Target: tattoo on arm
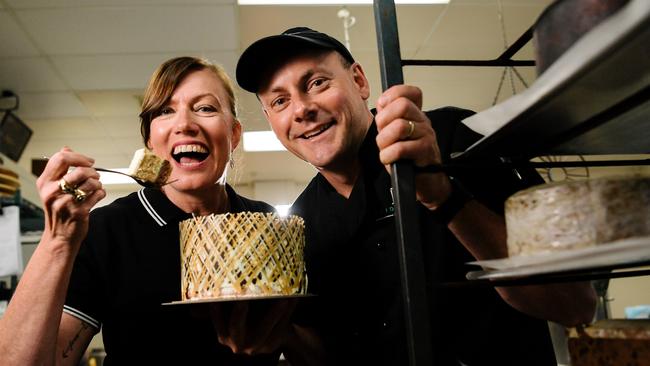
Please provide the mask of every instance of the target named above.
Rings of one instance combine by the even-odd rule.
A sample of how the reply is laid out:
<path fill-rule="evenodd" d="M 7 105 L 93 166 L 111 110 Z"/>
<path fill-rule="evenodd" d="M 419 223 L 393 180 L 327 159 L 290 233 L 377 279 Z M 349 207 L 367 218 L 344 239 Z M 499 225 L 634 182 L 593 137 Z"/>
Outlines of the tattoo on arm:
<path fill-rule="evenodd" d="M 83 321 L 80 321 L 81 325 L 78 331 L 75 335 L 70 341 L 67 346 L 64 350 L 62 354 L 62 358 L 67 358 L 72 350 L 73 350 L 74 345 L 80 337 L 81 333 L 90 327 L 88 324 Z"/>

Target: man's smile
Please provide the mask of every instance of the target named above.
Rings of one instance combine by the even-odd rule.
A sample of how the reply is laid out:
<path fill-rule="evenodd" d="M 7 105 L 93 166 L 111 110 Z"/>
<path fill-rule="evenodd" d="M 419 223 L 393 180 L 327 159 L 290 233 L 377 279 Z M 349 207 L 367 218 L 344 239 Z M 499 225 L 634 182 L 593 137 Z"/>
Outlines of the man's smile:
<path fill-rule="evenodd" d="M 327 130 L 336 123 L 333 121 L 331 122 L 321 126 L 317 129 L 314 131 L 310 131 L 305 133 L 298 137 L 306 139 L 310 139 L 317 136 L 321 134 Z"/>

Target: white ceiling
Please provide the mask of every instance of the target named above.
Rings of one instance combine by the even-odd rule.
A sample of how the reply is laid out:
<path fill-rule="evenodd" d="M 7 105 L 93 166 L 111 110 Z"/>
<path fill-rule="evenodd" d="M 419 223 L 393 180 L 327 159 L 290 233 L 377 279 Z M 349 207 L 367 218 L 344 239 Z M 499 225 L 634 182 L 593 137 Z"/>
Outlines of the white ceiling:
<path fill-rule="evenodd" d="M 20 108 L 17 114 L 35 131 L 19 164 L 29 171 L 30 159 L 50 155 L 65 145 L 95 158 L 98 166 L 111 168 L 127 166 L 134 150 L 141 147 L 138 116 L 140 96 L 149 77 L 158 64 L 171 57 L 183 55 L 201 56 L 222 64 L 233 75 L 237 58 L 241 50 L 260 37 L 280 32 L 292 26 L 305 25 L 328 33 L 343 40 L 342 20 L 337 18 L 338 6 L 240 6 L 231 0 L 0 0 L 0 90 L 9 89 L 20 95 Z M 449 5 L 401 5 L 397 7 L 402 58 L 490 59 L 497 57 L 504 48 L 503 28 L 508 42 L 513 42 L 530 26 L 550 0 L 452 0 Z M 492 105 L 502 73 L 502 68 L 436 67 L 410 67 L 405 69 L 405 80 L 424 89 L 426 107 L 453 105 L 480 110 Z M 315 172 L 311 167 L 284 152 L 267 153 L 240 153 L 238 179 L 240 183 L 284 180 L 305 184 Z M 371 100 L 376 100 L 380 90 L 378 59 L 373 15 L 371 6 L 349 6 L 356 23 L 350 30 L 351 50 L 364 67 L 374 89 Z M 268 129 L 254 96 L 240 90 L 240 115 L 246 130 L 264 130 Z M 533 68 L 519 68 L 528 84 L 534 80 Z M 499 99 L 505 99 L 513 93 L 507 78 Z M 515 58 L 532 59 L 532 51 L 529 44 Z M 515 79 L 517 91 L 524 87 Z M 503 29 L 498 15 L 502 8 Z"/>

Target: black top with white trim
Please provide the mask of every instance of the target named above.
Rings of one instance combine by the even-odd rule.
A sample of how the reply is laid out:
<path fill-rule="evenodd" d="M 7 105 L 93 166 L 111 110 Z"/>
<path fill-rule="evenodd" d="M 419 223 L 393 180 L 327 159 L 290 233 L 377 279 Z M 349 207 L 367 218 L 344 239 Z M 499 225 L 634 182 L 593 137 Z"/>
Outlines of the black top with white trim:
<path fill-rule="evenodd" d="M 91 212 L 89 231 L 76 260 L 68 292 L 64 311 L 96 327 L 102 327 L 104 345 L 107 353 L 104 365 L 149 364 L 176 364 L 277 365 L 278 354 L 252 358 L 234 355 L 218 342 L 205 306 L 201 305 L 160 306 L 164 303 L 181 300 L 179 230 L 178 223 L 191 216 L 174 205 L 162 192 L 152 189 L 144 189 Z M 250 211 L 273 212 L 273 207 L 263 202 L 250 200 L 239 196 L 227 185 L 227 191 L 232 212 Z"/>

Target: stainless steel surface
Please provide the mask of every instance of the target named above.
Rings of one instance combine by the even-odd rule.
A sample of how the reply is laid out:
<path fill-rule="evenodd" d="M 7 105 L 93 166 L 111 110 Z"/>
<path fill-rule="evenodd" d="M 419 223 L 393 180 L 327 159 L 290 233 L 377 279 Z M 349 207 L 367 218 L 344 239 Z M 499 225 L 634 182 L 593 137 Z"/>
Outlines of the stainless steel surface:
<path fill-rule="evenodd" d="M 425 279 L 419 223 L 415 190 L 414 167 L 411 161 L 401 161 L 391 165 L 392 172 L 391 181 L 394 194 L 395 217 L 398 251 L 398 257 L 400 268 L 408 356 L 410 366 L 423 365 L 432 365 L 434 351 L 432 347 L 429 314 L 430 307 L 427 300 L 425 284 Z M 379 48 L 382 89 L 385 90 L 394 85 L 403 84 L 403 76 L 395 6 L 393 0 L 374 0 L 374 9 L 378 47 Z M 435 304 L 436 299 L 430 299 Z M 435 266 L 437 263 L 428 263 Z"/>
<path fill-rule="evenodd" d="M 630 0 L 557 0 L 546 8 L 534 25 L 533 40 L 537 72 L 540 74 L 545 70 L 581 37 L 596 25 L 626 4 Z"/>
<path fill-rule="evenodd" d="M 486 136 L 457 157 L 463 159 L 480 157 L 485 154 L 508 156 L 529 157 L 552 154 L 630 154 L 650 152 L 650 2 L 646 0 L 634 0 L 594 28 L 562 55 L 529 89 L 491 108 L 466 119 L 464 123 L 474 130 Z"/>
<path fill-rule="evenodd" d="M 132 179 L 140 185 L 147 188 L 161 188 L 159 187 L 175 182 L 173 181 L 169 181 L 163 184 L 159 184 L 155 182 L 151 182 L 123 172 L 115 170 L 106 169 L 104 168 L 95 167 L 93 168 L 97 171 L 103 172 L 123 175 L 128 177 Z"/>

